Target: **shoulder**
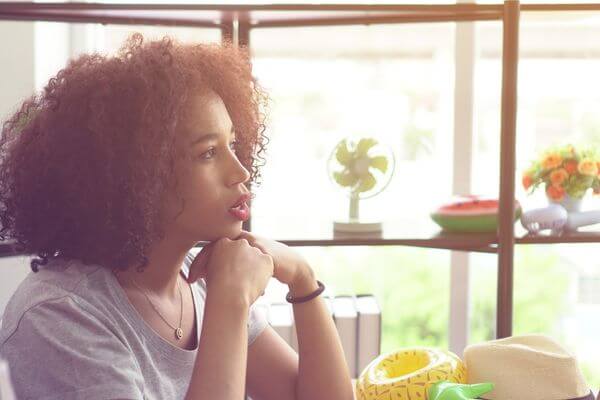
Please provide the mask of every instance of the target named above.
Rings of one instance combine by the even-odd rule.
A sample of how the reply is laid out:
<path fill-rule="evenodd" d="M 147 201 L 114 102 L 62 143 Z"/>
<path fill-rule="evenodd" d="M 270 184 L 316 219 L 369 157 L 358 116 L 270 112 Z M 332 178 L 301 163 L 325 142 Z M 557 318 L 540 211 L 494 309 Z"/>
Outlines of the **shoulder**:
<path fill-rule="evenodd" d="M 55 313 L 62 313 L 65 318 L 75 318 L 79 315 L 85 315 L 98 317 L 100 309 L 93 304 L 107 301 L 102 298 L 107 295 L 105 274 L 110 273 L 101 266 L 84 264 L 76 260 L 52 260 L 49 264 L 36 273 L 30 272 L 11 297 L 2 316 L 2 324 L 0 328 L 0 346 L 18 328 L 19 324 L 24 317 L 39 317 L 50 310 Z"/>
<path fill-rule="evenodd" d="M 110 305 L 110 272 L 102 267 L 82 264 L 76 261 L 68 261 L 29 274 L 11 298 L 5 311 L 0 329 L 0 356 L 8 361 L 18 398 L 141 398 L 142 379 L 137 361 L 113 316 L 114 305 Z M 31 385 L 31 381 L 36 381 L 36 385 Z"/>
<path fill-rule="evenodd" d="M 9 320 L 8 326 L 3 324 L 0 334 L 0 356 L 8 361 L 16 393 L 19 398 L 53 399 L 64 398 L 140 398 L 143 385 L 143 380 L 140 366 L 128 345 L 116 331 L 112 325 L 102 320 L 73 293 L 65 292 L 62 296 L 45 299 L 15 314 L 15 321 Z M 30 385 L 33 380 L 36 384 Z"/>

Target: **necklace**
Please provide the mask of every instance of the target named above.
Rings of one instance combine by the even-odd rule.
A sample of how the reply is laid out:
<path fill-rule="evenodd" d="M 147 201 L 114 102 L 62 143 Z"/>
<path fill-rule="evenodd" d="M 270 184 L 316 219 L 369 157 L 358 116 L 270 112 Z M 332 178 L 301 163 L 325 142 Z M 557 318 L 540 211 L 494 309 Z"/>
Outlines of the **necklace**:
<path fill-rule="evenodd" d="M 135 287 L 143 293 L 152 307 L 161 318 L 170 328 L 174 330 L 175 339 L 180 340 L 183 336 L 183 331 L 181 327 L 183 314 L 183 307 L 182 292 L 178 278 L 177 281 L 180 297 L 181 306 L 180 307 L 180 315 L 179 326 L 177 327 L 172 326 L 163 316 L 159 311 L 157 307 L 153 304 L 149 297 L 146 293 L 144 289 L 137 285 L 135 281 L 131 277 L 131 281 Z"/>

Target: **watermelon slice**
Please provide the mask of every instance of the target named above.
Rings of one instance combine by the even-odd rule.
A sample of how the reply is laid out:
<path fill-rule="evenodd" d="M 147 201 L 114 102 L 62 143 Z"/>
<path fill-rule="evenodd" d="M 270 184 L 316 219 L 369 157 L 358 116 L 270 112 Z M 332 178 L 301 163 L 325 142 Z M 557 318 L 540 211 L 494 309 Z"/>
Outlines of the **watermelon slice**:
<path fill-rule="evenodd" d="M 476 196 L 468 196 L 459 198 L 455 201 L 440 207 L 431 214 L 431 218 L 445 231 L 458 232 L 496 232 L 498 225 L 498 210 L 499 200 L 491 198 L 483 198 Z M 522 211 L 519 201 L 515 200 L 515 221 L 520 218 Z"/>

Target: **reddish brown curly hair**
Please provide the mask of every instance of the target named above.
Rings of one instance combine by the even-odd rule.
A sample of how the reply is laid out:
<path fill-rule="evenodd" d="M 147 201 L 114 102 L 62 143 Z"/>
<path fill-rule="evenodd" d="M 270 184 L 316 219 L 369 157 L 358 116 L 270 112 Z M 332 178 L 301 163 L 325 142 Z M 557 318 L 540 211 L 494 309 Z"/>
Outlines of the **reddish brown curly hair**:
<path fill-rule="evenodd" d="M 135 33 L 128 38 L 115 56 L 87 54 L 72 60 L 51 79 L 40 94 L 33 95 L 3 124 L 0 142 L 0 240 L 14 239 L 17 251 L 39 257 L 30 261 L 33 272 L 53 258 L 64 257 L 113 268 L 147 264 L 146 254 L 153 242 L 164 237 L 163 205 L 168 191 L 174 190 L 180 199 L 173 163 L 184 153 L 175 128 L 190 94 L 210 89 L 222 97 L 236 130 L 236 153 L 241 162 L 251 173 L 251 182 L 259 183 L 259 168 L 265 163 L 262 154 L 267 143 L 264 122 L 268 97 L 252 75 L 248 50 L 228 44 L 183 44 L 168 36 L 156 41 L 145 41 L 140 33 Z"/>

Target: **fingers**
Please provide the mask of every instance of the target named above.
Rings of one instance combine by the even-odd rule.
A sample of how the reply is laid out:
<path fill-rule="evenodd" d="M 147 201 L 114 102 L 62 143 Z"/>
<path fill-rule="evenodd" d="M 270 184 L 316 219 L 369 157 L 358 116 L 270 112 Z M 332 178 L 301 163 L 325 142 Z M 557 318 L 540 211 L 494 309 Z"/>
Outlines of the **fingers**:
<path fill-rule="evenodd" d="M 240 234 L 237 238 L 238 240 L 245 239 L 249 244 L 249 245 L 258 249 L 264 254 L 268 254 L 267 250 L 266 249 L 263 244 L 260 243 L 254 235 L 249 232 L 245 231 L 242 230 Z"/>
<path fill-rule="evenodd" d="M 196 257 L 191 265 L 187 280 L 188 283 L 194 283 L 200 278 L 206 276 L 206 268 L 208 264 L 214 243 L 215 242 L 211 242 L 203 247 Z"/>
<path fill-rule="evenodd" d="M 234 239 L 239 240 L 244 239 L 247 241 L 252 245 L 252 244 L 255 240 L 255 239 L 252 234 L 246 231 L 242 230 L 240 234 Z"/>

